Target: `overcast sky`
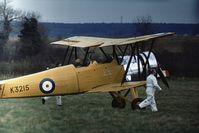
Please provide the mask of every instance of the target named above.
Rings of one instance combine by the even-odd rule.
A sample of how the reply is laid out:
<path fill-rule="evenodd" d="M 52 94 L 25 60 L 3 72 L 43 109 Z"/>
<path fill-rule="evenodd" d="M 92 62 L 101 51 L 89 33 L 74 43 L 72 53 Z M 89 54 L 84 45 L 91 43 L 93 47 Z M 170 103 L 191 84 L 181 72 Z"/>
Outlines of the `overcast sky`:
<path fill-rule="evenodd" d="M 103 22 L 107 23 L 114 22 L 120 22 L 122 17 L 123 22 L 136 22 L 136 17 L 145 16 L 149 15 L 152 16 L 153 22 L 179 23 L 199 23 L 199 0 L 12 0 L 12 5 L 17 8 L 28 11 L 35 11 L 40 13 L 42 17 L 41 19 L 42 21 L 53 22 L 74 23 L 99 22 Z"/>

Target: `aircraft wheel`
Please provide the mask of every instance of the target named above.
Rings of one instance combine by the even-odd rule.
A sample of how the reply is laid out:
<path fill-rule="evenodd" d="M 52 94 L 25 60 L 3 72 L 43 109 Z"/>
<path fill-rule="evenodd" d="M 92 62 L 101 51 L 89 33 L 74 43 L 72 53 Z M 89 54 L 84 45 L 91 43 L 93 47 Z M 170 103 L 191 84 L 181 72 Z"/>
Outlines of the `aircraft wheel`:
<path fill-rule="evenodd" d="M 115 98 L 112 100 L 112 107 L 114 108 L 118 108 L 122 109 L 125 108 L 126 104 L 126 101 L 123 99 L 119 97 Z"/>
<path fill-rule="evenodd" d="M 118 100 L 117 99 L 118 103 L 118 108 L 122 109 L 125 108 L 126 104 L 126 103 L 125 99 L 123 99 L 119 97 L 117 98 Z"/>
<path fill-rule="evenodd" d="M 116 99 L 115 97 L 112 101 L 112 106 L 113 108 L 117 108 L 118 106 L 118 104 Z"/>
<path fill-rule="evenodd" d="M 133 110 L 138 109 L 139 109 L 141 108 L 137 105 L 143 101 L 143 99 L 141 98 L 137 98 L 133 100 L 131 104 L 131 106 Z"/>

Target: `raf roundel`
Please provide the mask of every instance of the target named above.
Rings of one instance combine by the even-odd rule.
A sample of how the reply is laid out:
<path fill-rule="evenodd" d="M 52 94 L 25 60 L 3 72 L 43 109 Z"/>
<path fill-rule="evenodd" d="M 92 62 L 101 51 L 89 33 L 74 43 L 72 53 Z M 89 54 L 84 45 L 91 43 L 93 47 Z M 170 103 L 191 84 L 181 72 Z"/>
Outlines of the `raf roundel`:
<path fill-rule="evenodd" d="M 53 92 L 55 88 L 55 84 L 53 80 L 48 78 L 46 78 L 41 81 L 39 86 L 41 91 L 46 94 L 51 93 Z"/>

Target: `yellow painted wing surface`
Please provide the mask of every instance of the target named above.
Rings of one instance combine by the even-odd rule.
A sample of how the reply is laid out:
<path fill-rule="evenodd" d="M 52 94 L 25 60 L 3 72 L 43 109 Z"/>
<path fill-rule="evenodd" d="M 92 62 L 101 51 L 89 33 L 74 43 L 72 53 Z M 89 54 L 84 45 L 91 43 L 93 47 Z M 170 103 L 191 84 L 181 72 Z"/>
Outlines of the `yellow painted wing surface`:
<path fill-rule="evenodd" d="M 121 38 L 108 38 L 96 37 L 80 36 L 76 36 L 64 39 L 59 41 L 53 42 L 50 44 L 62 45 L 74 47 L 79 47 L 83 48 L 90 47 L 103 47 L 117 45 L 124 45 L 136 43 L 145 41 L 149 41 L 150 40 L 159 38 L 173 35 L 175 33 L 169 32 L 165 33 L 162 33 L 147 35 L 135 37 Z"/>
<path fill-rule="evenodd" d="M 122 84 L 120 83 L 114 83 L 100 86 L 96 87 L 86 93 L 102 92 L 112 92 L 124 90 L 131 88 L 135 88 L 143 86 L 146 84 L 146 81 L 137 81 L 135 82 L 126 82 Z"/>

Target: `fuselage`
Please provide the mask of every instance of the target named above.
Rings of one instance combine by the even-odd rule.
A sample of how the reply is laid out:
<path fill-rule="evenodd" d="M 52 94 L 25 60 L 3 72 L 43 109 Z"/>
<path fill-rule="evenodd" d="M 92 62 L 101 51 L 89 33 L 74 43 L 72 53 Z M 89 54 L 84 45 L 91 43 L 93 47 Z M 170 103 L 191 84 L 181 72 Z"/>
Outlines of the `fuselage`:
<path fill-rule="evenodd" d="M 95 63 L 97 62 L 92 63 L 88 66 L 84 67 L 75 68 L 74 65 L 68 65 L 51 69 L 37 73 L 2 81 L 0 83 L 0 98 L 6 98 L 29 97 L 44 96 L 53 95 L 63 95 L 79 93 L 83 93 L 88 91 L 96 87 L 107 84 L 112 83 L 116 83 L 121 82 L 122 78 L 123 78 L 124 70 L 122 65 L 118 65 L 116 61 L 114 59 L 111 63 L 99 64 Z"/>

